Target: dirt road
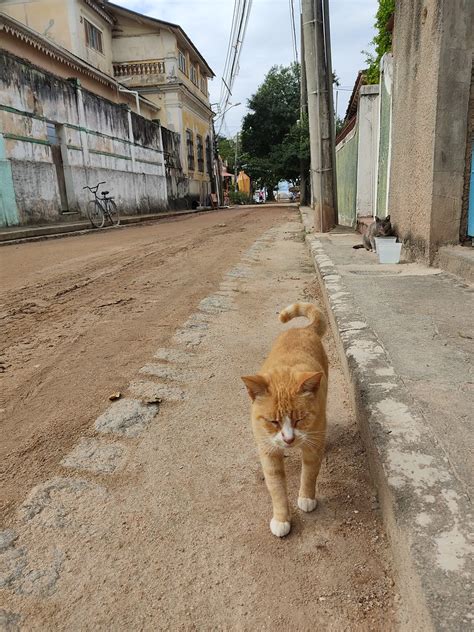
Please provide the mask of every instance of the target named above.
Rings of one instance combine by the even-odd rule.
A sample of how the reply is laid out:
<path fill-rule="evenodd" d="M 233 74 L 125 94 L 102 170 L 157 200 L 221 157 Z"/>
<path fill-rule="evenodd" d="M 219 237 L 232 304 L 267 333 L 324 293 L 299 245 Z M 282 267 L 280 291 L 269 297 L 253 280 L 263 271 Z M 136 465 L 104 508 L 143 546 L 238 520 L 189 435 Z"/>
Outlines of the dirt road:
<path fill-rule="evenodd" d="M 319 486 L 320 507 L 312 514 L 301 514 L 296 506 L 298 460 L 291 456 L 287 461 L 294 516 L 292 534 L 281 542 L 267 529 L 271 510 L 251 436 L 246 392 L 238 376 L 255 371 L 281 325 L 275 316 L 283 306 L 302 298 L 318 301 L 318 291 L 295 209 L 269 207 L 250 211 L 228 211 L 167 223 L 0 249 L 2 277 L 1 434 L 0 458 L 3 518 L 0 543 L 0 627 L 37 630 L 393 630 L 395 616 L 388 550 L 332 338 L 325 340 L 330 359 L 329 444 Z M 107 397 L 118 390 L 123 397 L 112 405 Z"/>

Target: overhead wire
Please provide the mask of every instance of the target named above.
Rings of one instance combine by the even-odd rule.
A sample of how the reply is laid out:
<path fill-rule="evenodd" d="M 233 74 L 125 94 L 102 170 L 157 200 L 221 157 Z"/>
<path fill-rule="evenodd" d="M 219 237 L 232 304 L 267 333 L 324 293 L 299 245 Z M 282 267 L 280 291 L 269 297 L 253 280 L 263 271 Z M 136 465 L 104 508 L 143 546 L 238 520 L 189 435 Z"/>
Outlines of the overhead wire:
<path fill-rule="evenodd" d="M 297 41 L 296 28 L 295 17 L 294 0 L 289 0 L 290 18 L 290 25 L 293 51 L 294 55 L 294 61 L 297 65 L 298 61 L 298 54 Z"/>
<path fill-rule="evenodd" d="M 220 101 L 220 111 L 221 121 L 218 133 L 220 132 L 224 124 L 226 111 L 229 105 L 235 79 L 240 69 L 239 64 L 241 52 L 247 29 L 253 0 L 239 0 L 238 4 L 236 7 L 237 18 L 232 25 L 230 41 L 232 41 L 230 57 L 223 73 L 222 82 L 224 89 L 221 93 L 223 97 Z"/>
<path fill-rule="evenodd" d="M 225 78 L 227 75 L 228 68 L 230 61 L 232 52 L 235 30 L 236 25 L 237 21 L 238 11 L 240 7 L 242 0 L 234 0 L 234 6 L 233 13 L 229 38 L 225 60 L 222 74 L 221 89 L 219 100 L 219 108 L 222 104 L 225 96 L 226 85 Z"/>

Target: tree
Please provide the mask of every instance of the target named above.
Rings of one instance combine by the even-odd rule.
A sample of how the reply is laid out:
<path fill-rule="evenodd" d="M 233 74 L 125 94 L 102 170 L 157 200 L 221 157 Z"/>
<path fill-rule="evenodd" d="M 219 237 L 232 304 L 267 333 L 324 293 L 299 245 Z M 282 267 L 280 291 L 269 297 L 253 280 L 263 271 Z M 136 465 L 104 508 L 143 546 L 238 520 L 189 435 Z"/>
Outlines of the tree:
<path fill-rule="evenodd" d="M 227 162 L 228 168 L 232 173 L 234 171 L 235 157 L 235 143 L 234 139 L 218 135 L 217 140 L 219 149 L 219 153 L 223 160 Z"/>
<path fill-rule="evenodd" d="M 395 9 L 395 0 L 379 0 L 379 6 L 376 15 L 376 20 L 374 26 L 376 30 L 376 34 L 371 42 L 375 49 L 375 55 L 368 51 L 362 51 L 366 56 L 366 62 L 368 66 L 366 73 L 366 82 L 369 84 L 375 84 L 379 82 L 379 78 L 380 72 L 379 67 L 382 56 L 387 52 L 391 50 L 392 42 L 392 35 L 387 27 L 390 19 L 394 13 Z"/>
<path fill-rule="evenodd" d="M 241 136 L 242 162 L 246 164 L 246 170 L 253 179 L 270 190 L 282 179 L 297 179 L 299 171 L 299 128 L 297 122 L 300 116 L 300 68 L 298 64 L 293 64 L 287 67 L 277 66 L 272 67 L 257 91 L 248 101 L 248 106 L 251 112 L 244 117 Z"/>

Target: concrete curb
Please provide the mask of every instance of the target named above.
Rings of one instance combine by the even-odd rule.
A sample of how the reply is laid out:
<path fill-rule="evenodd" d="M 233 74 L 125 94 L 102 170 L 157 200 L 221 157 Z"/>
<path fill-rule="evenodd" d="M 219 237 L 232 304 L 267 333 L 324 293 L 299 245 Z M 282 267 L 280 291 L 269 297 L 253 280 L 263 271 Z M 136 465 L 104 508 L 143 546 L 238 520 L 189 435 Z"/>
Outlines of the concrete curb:
<path fill-rule="evenodd" d="M 471 505 L 441 446 L 436 443 L 428 423 L 418 411 L 401 378 L 396 373 L 383 345 L 368 325 L 317 236 L 309 234 L 311 219 L 307 210 L 300 209 L 308 246 L 320 281 L 333 330 L 341 352 L 361 433 L 368 455 L 371 472 L 376 484 L 385 525 L 392 547 L 394 563 L 398 578 L 398 588 L 402 599 L 400 629 L 412 632 L 439 630 L 457 632 L 472 629 L 473 616 L 469 609 L 471 589 L 469 531 Z"/>

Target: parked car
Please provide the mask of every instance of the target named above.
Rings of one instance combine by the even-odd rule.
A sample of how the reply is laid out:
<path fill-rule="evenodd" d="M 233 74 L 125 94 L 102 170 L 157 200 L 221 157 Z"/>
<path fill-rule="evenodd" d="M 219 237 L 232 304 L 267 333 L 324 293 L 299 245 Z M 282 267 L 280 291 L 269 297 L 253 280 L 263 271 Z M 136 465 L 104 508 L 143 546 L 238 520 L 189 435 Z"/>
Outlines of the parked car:
<path fill-rule="evenodd" d="M 289 191 L 284 191 L 274 190 L 273 194 L 276 201 L 288 200 L 289 201 L 293 202 L 295 198 L 295 194 Z"/>

